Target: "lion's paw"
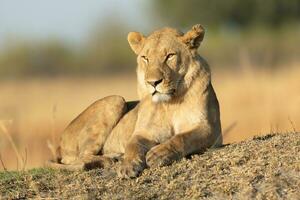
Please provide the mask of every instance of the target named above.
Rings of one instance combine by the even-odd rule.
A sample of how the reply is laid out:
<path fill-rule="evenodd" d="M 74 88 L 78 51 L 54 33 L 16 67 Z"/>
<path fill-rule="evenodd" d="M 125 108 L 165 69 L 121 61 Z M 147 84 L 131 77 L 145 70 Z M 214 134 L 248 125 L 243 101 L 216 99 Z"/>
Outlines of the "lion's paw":
<path fill-rule="evenodd" d="M 145 163 L 140 160 L 136 160 L 132 161 L 124 161 L 121 165 L 117 172 L 119 177 L 122 178 L 127 178 L 125 179 L 137 177 L 143 170 L 145 167 Z"/>
<path fill-rule="evenodd" d="M 173 161 L 177 159 L 178 155 L 177 156 L 176 152 L 172 151 L 164 144 L 161 144 L 154 147 L 148 152 L 146 156 L 146 160 L 147 166 L 151 167 L 155 167 L 168 165 L 172 163 Z"/>

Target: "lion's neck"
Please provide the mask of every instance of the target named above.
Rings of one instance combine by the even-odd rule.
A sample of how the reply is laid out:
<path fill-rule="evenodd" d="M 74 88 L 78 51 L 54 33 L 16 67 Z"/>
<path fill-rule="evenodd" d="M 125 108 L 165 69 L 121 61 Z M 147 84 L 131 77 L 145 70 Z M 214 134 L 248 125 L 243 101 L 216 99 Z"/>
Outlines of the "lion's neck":
<path fill-rule="evenodd" d="M 183 96 L 181 97 L 185 99 L 192 95 L 201 95 L 206 89 L 209 85 L 211 80 L 211 76 L 210 69 L 207 63 L 202 57 L 198 56 L 197 55 L 197 59 L 191 65 L 192 70 L 189 71 L 186 75 L 184 79 L 185 83 L 185 94 L 181 95 Z"/>

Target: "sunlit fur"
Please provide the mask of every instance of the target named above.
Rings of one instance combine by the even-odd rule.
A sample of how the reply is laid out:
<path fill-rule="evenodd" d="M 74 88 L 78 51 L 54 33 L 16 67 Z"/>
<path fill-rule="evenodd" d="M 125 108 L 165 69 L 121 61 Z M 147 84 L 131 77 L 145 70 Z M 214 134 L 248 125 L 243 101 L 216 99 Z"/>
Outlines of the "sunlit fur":
<path fill-rule="evenodd" d="M 157 94 L 152 95 L 152 101 L 157 103 L 160 102 L 167 102 L 167 101 L 171 100 L 172 96 L 168 94 L 161 94 L 157 93 Z"/>

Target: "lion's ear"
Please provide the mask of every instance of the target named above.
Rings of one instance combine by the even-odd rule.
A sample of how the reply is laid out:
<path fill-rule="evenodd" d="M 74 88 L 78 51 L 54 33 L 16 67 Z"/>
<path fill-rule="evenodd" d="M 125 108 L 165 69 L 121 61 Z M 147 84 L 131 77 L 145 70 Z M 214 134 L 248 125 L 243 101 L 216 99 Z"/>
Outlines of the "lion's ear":
<path fill-rule="evenodd" d="M 138 54 L 139 54 L 143 47 L 145 38 L 141 33 L 137 32 L 131 32 L 129 33 L 127 38 L 130 45 L 130 46 L 135 53 Z"/>
<path fill-rule="evenodd" d="M 198 24 L 197 24 L 193 26 L 191 30 L 190 30 L 185 34 L 181 37 L 182 41 L 189 46 L 189 48 L 193 49 L 197 49 L 200 45 L 204 37 L 205 31 L 204 27 L 202 25 Z"/>

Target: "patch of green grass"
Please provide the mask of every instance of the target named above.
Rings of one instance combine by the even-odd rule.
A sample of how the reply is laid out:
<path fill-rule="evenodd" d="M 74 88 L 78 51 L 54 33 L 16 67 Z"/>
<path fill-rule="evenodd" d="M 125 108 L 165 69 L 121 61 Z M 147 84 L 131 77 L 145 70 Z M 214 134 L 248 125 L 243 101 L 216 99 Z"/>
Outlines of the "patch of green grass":
<path fill-rule="evenodd" d="M 56 170 L 49 168 L 35 168 L 30 170 L 29 169 L 28 173 L 34 176 L 37 175 L 48 174 L 52 174 L 56 172 L 58 170 Z"/>
<path fill-rule="evenodd" d="M 51 192 L 58 186 L 57 181 L 62 177 L 66 176 L 72 172 L 61 170 L 56 170 L 48 168 L 36 168 L 31 170 L 23 171 L 4 171 L 0 172 L 0 188 L 4 188 L 4 190 L 0 190 L 0 199 L 4 197 L 4 199 L 13 197 L 16 198 L 26 198 L 51 196 Z"/>
<path fill-rule="evenodd" d="M 47 168 L 36 168 L 26 171 L 0 171 L 0 183 L 4 181 L 9 181 L 11 180 L 18 181 L 22 179 L 26 176 L 38 177 L 43 176 L 49 176 L 53 175 L 59 171 L 53 169 Z"/>
<path fill-rule="evenodd" d="M 5 181 L 3 180 L 15 179 L 19 179 L 21 176 L 21 172 L 13 171 L 0 171 L 0 182 Z"/>

